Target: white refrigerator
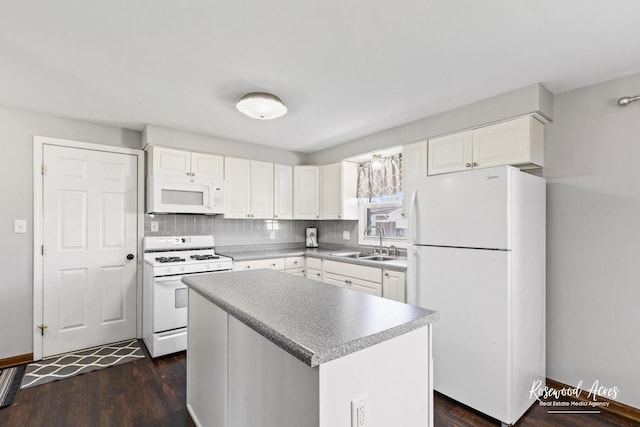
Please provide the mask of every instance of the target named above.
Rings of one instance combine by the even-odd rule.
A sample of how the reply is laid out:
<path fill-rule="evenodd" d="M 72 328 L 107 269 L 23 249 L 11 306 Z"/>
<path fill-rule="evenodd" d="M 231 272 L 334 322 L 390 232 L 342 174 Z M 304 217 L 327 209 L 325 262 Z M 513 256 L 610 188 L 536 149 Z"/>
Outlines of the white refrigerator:
<path fill-rule="evenodd" d="M 514 424 L 536 400 L 530 392 L 535 381 L 545 381 L 545 179 L 505 166 L 433 176 L 410 181 L 405 189 L 409 196 L 409 232 L 407 297 L 409 303 L 436 310 L 440 313 L 440 320 L 433 325 L 433 380 L 434 390 L 507 424 Z"/>

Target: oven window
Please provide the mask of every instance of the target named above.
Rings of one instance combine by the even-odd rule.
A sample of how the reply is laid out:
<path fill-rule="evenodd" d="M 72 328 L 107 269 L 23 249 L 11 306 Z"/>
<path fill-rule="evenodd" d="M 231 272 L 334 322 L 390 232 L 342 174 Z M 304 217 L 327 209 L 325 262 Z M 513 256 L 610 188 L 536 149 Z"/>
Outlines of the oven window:
<path fill-rule="evenodd" d="M 161 189 L 161 196 L 162 204 L 169 205 L 179 205 L 204 206 L 204 193 L 201 191 L 189 191 L 177 190 Z"/>

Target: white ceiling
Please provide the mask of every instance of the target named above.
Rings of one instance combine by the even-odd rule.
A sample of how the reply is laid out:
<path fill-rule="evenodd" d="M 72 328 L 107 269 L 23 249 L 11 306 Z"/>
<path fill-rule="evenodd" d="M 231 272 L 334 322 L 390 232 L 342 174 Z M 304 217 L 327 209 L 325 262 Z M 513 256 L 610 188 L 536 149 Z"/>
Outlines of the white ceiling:
<path fill-rule="evenodd" d="M 555 93 L 640 71 L 640 2 L 636 0 L 405 0 L 235 0 L 116 0 L 102 1 L 0 0 L 0 105 L 136 129 L 148 123 L 308 153 L 540 81 Z M 235 101 L 246 91 L 269 91 L 281 97 L 290 110 L 285 117 L 269 121 L 256 121 L 235 111 Z"/>

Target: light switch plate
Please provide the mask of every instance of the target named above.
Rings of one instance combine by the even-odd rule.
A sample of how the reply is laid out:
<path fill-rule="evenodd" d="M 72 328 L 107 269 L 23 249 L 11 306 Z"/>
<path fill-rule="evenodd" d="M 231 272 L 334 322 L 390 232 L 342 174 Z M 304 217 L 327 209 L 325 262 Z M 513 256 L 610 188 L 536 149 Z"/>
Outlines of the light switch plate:
<path fill-rule="evenodd" d="M 350 240 L 350 231 L 346 230 L 344 231 L 343 232 L 343 240 Z"/>
<path fill-rule="evenodd" d="M 14 233 L 18 234 L 22 234 L 27 232 L 26 227 L 27 229 L 27 221 L 22 219 L 18 219 L 14 220 Z"/>

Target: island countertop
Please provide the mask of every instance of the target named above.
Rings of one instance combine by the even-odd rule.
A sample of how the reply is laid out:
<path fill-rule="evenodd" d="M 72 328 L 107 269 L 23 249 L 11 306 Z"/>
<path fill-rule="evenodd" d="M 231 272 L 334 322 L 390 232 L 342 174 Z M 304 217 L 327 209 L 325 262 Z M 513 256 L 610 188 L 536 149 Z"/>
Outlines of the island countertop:
<path fill-rule="evenodd" d="M 438 319 L 437 312 L 393 301 L 268 269 L 253 270 L 185 276 L 182 280 L 190 288 L 266 338 L 311 367 L 336 359 L 401 335 L 424 326 Z"/>

